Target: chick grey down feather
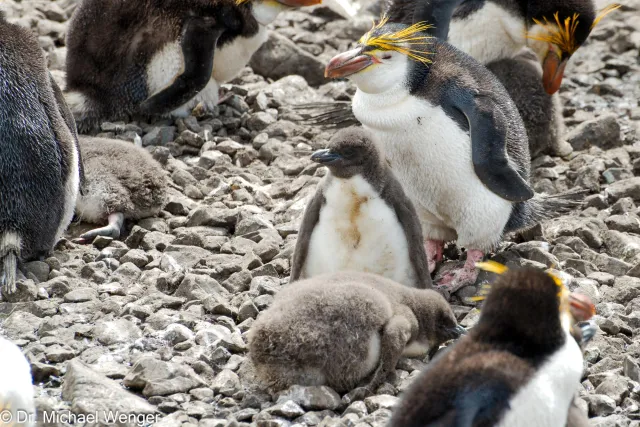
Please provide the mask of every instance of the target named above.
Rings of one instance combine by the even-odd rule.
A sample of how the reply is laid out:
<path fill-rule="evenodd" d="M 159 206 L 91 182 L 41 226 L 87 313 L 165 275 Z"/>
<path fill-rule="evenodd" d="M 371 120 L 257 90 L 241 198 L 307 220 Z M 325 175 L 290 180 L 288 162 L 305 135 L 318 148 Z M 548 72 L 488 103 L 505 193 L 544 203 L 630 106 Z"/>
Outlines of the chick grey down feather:
<path fill-rule="evenodd" d="M 358 386 L 373 390 L 391 374 L 401 356 L 416 356 L 437 348 L 441 343 L 459 336 L 464 330 L 458 325 L 452 309 L 441 295 L 434 291 L 411 288 L 370 273 L 341 272 L 319 276 L 289 284 L 278 293 L 270 307 L 259 315 L 249 332 L 249 355 L 255 367 L 257 377 L 272 390 L 284 389 L 291 385 L 327 385 L 339 392 L 349 391 Z"/>
<path fill-rule="evenodd" d="M 122 213 L 126 219 L 136 220 L 157 215 L 164 205 L 167 191 L 167 181 L 165 173 L 160 164 L 156 162 L 148 151 L 129 142 L 110 139 L 80 136 L 79 140 L 84 162 L 86 178 L 85 195 L 79 198 L 76 207 L 76 214 L 84 221 L 98 224 L 104 222 L 111 213 Z"/>

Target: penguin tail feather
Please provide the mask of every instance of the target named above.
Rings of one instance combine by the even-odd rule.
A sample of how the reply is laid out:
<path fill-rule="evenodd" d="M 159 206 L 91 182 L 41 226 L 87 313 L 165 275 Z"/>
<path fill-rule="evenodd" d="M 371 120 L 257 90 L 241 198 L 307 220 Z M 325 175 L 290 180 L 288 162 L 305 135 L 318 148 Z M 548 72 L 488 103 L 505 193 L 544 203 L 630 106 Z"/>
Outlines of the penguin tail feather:
<path fill-rule="evenodd" d="M 351 101 L 343 101 L 339 102 L 321 102 L 300 104 L 292 106 L 293 110 L 301 115 L 302 119 L 299 121 L 301 124 L 321 126 L 333 128 L 342 128 L 360 124 L 353 113 L 351 106 Z"/>
<path fill-rule="evenodd" d="M 10 231 L 6 231 L 0 235 L 0 266 L 2 273 L 0 276 L 0 284 L 2 285 L 3 291 L 10 294 L 16 291 L 16 281 L 18 262 L 20 255 L 22 240 L 20 236 L 16 232 Z"/>
<path fill-rule="evenodd" d="M 568 214 L 582 207 L 584 203 L 584 198 L 589 192 L 583 189 L 577 189 L 553 195 L 537 194 L 531 199 L 515 206 L 514 211 L 510 219 L 505 228 L 505 232 L 512 232 L 530 228 L 543 221 L 551 219 Z"/>

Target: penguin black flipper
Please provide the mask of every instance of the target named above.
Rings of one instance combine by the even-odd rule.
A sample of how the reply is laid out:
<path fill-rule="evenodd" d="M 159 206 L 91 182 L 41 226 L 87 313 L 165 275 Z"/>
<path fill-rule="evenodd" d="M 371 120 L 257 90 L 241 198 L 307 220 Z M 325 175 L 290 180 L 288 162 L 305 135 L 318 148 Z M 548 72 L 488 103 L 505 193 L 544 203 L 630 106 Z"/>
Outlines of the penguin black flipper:
<path fill-rule="evenodd" d="M 76 150 L 77 150 L 79 174 L 79 192 L 82 196 L 85 194 L 84 189 L 86 180 L 85 178 L 84 167 L 78 141 L 78 136 L 76 124 L 72 114 L 66 102 L 61 90 L 49 72 L 49 76 L 55 99 L 57 103 L 60 113 L 63 119 L 73 136 L 75 141 Z"/>
<path fill-rule="evenodd" d="M 289 283 L 293 282 L 299 279 L 308 254 L 309 244 L 315 227 L 319 220 L 321 208 L 325 203 L 325 197 L 321 191 L 317 191 L 313 198 L 306 207 L 303 219 L 298 233 L 296 245 L 292 262 L 290 278 Z"/>
<path fill-rule="evenodd" d="M 422 230 L 415 208 L 409 199 L 405 194 L 400 183 L 395 178 L 391 178 L 381 196 L 389 206 L 393 206 L 396 215 L 404 231 L 408 245 L 410 262 L 414 269 L 417 281 L 421 284 L 420 288 L 425 289 L 432 289 L 432 280 L 429 271 L 427 256 L 423 242 L 422 233 L 418 234 L 415 230 Z"/>
<path fill-rule="evenodd" d="M 478 92 L 470 100 L 468 97 L 452 96 L 456 107 L 465 115 L 468 121 L 470 130 L 473 166 L 476 174 L 486 187 L 494 193 L 506 200 L 513 202 L 520 202 L 528 200 L 534 196 L 534 192 L 526 179 L 522 177 L 510 162 L 506 152 L 506 136 L 509 123 L 499 107 L 490 94 Z"/>
<path fill-rule="evenodd" d="M 433 382 L 420 381 L 420 377 L 424 379 L 433 368 L 427 368 L 405 393 L 394 413 L 388 427 L 471 427 L 479 425 L 497 425 L 500 419 L 509 408 L 509 401 L 520 384 L 525 383 L 530 372 L 512 368 L 522 363 L 511 356 L 504 353 L 503 357 L 483 359 L 481 363 L 471 357 L 461 360 L 457 367 L 451 366 L 455 372 L 440 373 L 433 375 Z M 451 381 L 451 375 L 457 379 L 448 388 L 441 388 L 437 381 Z M 438 404 L 427 404 L 426 402 L 438 402 Z M 515 363 L 504 365 L 507 361 Z M 443 367 L 438 365 L 437 369 Z"/>
<path fill-rule="evenodd" d="M 176 78 L 172 84 L 161 91 L 153 95 L 140 104 L 140 112 L 146 114 L 158 114 L 178 108 L 194 97 L 208 84 L 212 74 L 215 48 L 218 40 L 225 29 L 224 24 L 211 17 L 191 17 L 185 22 L 181 42 L 181 46 L 184 59 L 184 72 Z"/>

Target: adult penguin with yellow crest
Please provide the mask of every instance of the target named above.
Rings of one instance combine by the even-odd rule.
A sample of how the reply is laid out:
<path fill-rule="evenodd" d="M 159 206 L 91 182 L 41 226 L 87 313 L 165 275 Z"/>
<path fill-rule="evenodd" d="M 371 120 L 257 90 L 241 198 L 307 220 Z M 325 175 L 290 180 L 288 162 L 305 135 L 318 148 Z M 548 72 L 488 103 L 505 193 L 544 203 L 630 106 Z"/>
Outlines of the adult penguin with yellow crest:
<path fill-rule="evenodd" d="M 529 184 L 530 162 L 526 133 L 517 109 L 504 88 L 492 73 L 472 58 L 432 35 L 428 23 L 419 23 L 409 26 L 389 23 L 385 17 L 362 37 L 354 49 L 335 56 L 326 67 L 326 75 L 333 78 L 347 77 L 357 85 L 352 107 L 354 115 L 372 135 L 383 151 L 393 170 L 415 207 L 423 228 L 431 269 L 435 268 L 435 262 L 441 259 L 444 242 L 453 241 L 467 249 L 467 259 L 463 268 L 443 275 L 438 284 L 452 292 L 475 281 L 478 273 L 474 265 L 500 242 L 504 233 L 532 226 L 542 220 L 570 210 L 576 203 L 561 197 L 548 197 L 535 195 Z"/>
<path fill-rule="evenodd" d="M 526 128 L 531 155 L 549 153 L 563 156 L 572 152 L 572 146 L 562 139 L 564 132 L 561 102 L 557 93 L 562 81 L 565 68 L 571 57 L 586 41 L 591 32 L 602 18 L 620 6 L 614 3 L 597 13 L 592 0 L 523 1 L 519 0 L 423 0 L 417 4 L 403 0 L 392 0 L 387 3 L 386 13 L 390 22 L 410 24 L 415 22 L 416 8 L 432 7 L 444 10 L 450 4 L 453 15 L 432 15 L 437 20 L 431 20 L 428 15 L 422 18 L 435 25 L 438 37 L 473 57 L 491 70 L 505 87 L 517 106 Z M 350 125 L 357 122 L 351 111 L 349 103 L 332 104 L 307 104 L 297 108 L 314 111 L 314 115 L 308 122 L 329 125 Z"/>
<path fill-rule="evenodd" d="M 572 296 L 559 278 L 547 272 L 529 268 L 504 271 L 492 285 L 482 307 L 479 322 L 469 333 L 435 358 L 402 396 L 389 423 L 390 427 L 429 427 L 444 426 L 467 427 L 566 427 L 569 417 L 574 396 L 580 384 L 583 368 L 583 354 L 572 333 L 575 318 L 593 316 L 593 304 Z"/>
<path fill-rule="evenodd" d="M 111 120 L 135 113 L 184 117 L 200 102 L 207 108 L 212 108 L 219 100 L 219 85 L 235 77 L 268 36 L 267 27 L 281 11 L 303 6 L 318 4 L 320 0 L 86 0 L 80 4 L 71 21 L 67 41 L 67 76 L 66 99 L 81 129 L 94 126 L 101 120 Z"/>

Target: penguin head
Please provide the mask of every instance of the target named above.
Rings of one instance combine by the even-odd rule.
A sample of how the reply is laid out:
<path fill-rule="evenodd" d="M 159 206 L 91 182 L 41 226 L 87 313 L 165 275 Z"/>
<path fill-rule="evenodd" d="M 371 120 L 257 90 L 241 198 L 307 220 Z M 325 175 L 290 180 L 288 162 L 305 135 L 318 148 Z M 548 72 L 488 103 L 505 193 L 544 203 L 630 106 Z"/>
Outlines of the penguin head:
<path fill-rule="evenodd" d="M 387 91 L 402 82 L 407 73 L 410 60 L 426 65 L 430 63 L 432 37 L 424 32 L 432 26 L 423 22 L 417 23 L 411 26 L 389 23 L 387 17 L 383 17 L 376 25 L 359 40 L 355 48 L 337 55 L 331 59 L 325 69 L 325 77 L 332 78 L 348 78 L 353 81 L 359 89 L 367 93 L 379 93 Z"/>
<path fill-rule="evenodd" d="M 587 296 L 569 292 L 562 279 L 553 273 L 530 268 L 510 270 L 496 263 L 480 263 L 478 267 L 501 274 L 491 286 L 481 310 L 481 315 L 477 328 L 473 328 L 478 336 L 497 341 L 519 341 L 523 350 L 540 349 L 564 339 L 568 333 L 573 335 L 576 321 L 589 319 L 595 313 L 595 307 Z"/>
<path fill-rule="evenodd" d="M 252 14 L 258 23 L 265 26 L 268 25 L 274 21 L 279 13 L 288 10 L 301 7 L 320 4 L 323 0 L 236 0 L 236 5 L 249 4 L 251 8 Z"/>
<path fill-rule="evenodd" d="M 456 317 L 450 305 L 440 293 L 432 290 L 419 290 L 413 294 L 414 302 L 413 309 L 420 326 L 418 336 L 415 341 L 419 343 L 421 348 L 427 348 L 429 352 L 435 350 L 443 343 L 450 340 L 454 340 L 467 333 L 466 329 L 458 324 Z"/>
<path fill-rule="evenodd" d="M 533 24 L 527 32 L 527 37 L 530 41 L 529 45 L 536 53 L 541 60 L 543 71 L 543 85 L 546 92 L 551 95 L 558 90 L 561 84 L 565 68 L 570 58 L 585 41 L 593 29 L 604 16 L 621 6 L 617 4 L 609 5 L 596 15 L 591 1 L 569 1 L 562 9 L 555 12 L 549 17 L 544 11 L 533 11 Z"/>
<path fill-rule="evenodd" d="M 327 149 L 317 151 L 311 156 L 311 160 L 317 163 L 327 166 L 333 175 L 340 178 L 348 178 L 358 175 L 370 175 L 382 162 L 382 157 L 380 152 L 371 138 L 370 134 L 361 127 L 352 127 L 338 131 L 331 139 Z"/>

